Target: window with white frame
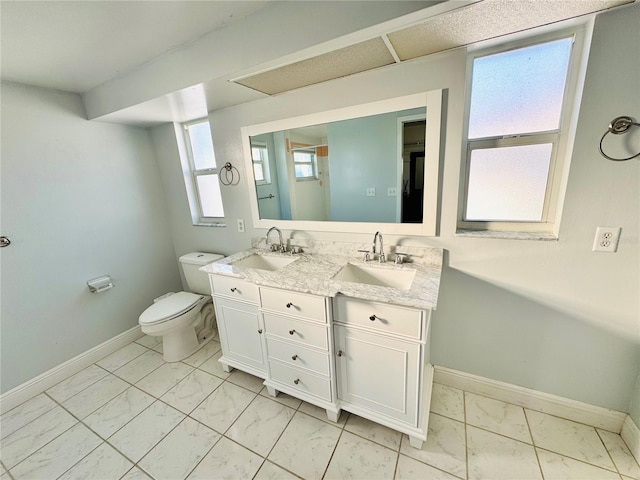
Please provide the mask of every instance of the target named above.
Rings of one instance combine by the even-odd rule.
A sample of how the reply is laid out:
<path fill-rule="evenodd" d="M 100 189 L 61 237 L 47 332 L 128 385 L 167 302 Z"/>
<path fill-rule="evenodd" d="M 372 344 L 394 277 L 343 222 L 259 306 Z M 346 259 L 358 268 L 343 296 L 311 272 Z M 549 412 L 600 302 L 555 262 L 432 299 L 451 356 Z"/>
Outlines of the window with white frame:
<path fill-rule="evenodd" d="M 265 185 L 271 183 L 269 164 L 267 144 L 260 142 L 252 142 L 251 145 L 252 158 L 255 181 L 257 185 Z"/>
<path fill-rule="evenodd" d="M 468 68 L 470 72 L 467 111 L 466 160 L 463 166 L 462 185 L 458 229 L 557 233 L 557 217 L 563 184 L 562 173 L 570 155 L 569 128 L 577 82 L 577 73 L 580 48 L 576 48 L 576 32 L 567 32 L 550 37 L 470 54 Z"/>
<path fill-rule="evenodd" d="M 313 180 L 317 179 L 317 161 L 315 149 L 311 148 L 306 149 L 297 149 L 293 151 L 294 167 L 295 177 L 297 181 L 302 180 Z"/>
<path fill-rule="evenodd" d="M 219 173 L 213 148 L 210 126 L 208 120 L 203 119 L 183 124 L 184 138 L 193 186 L 195 201 L 192 210 L 198 210 L 194 216 L 194 222 L 201 223 L 214 223 L 224 215 L 219 179 Z"/>

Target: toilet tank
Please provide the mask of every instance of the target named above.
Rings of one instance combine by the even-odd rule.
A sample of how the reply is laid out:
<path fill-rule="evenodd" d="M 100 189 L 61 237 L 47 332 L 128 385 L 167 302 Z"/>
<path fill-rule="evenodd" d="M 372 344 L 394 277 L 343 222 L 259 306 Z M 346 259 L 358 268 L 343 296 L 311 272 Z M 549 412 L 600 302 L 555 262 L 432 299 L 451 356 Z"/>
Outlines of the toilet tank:
<path fill-rule="evenodd" d="M 209 275 L 199 270 L 203 266 L 223 258 L 224 255 L 200 252 L 193 252 L 184 255 L 179 258 L 189 291 L 205 295 L 210 295 L 211 291 L 208 276 Z"/>

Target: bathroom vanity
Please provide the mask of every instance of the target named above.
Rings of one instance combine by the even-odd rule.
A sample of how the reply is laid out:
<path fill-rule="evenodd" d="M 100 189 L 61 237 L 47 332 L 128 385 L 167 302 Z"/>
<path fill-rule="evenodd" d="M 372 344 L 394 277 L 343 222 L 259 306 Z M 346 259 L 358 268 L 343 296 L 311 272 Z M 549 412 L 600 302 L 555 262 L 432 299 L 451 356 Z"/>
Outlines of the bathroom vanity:
<path fill-rule="evenodd" d="M 360 260 L 357 251 L 368 247 L 364 245 L 302 241 L 303 254 L 275 253 L 256 247 L 201 268 L 209 275 L 215 305 L 223 355 L 219 359 L 226 371 L 236 368 L 264 379 L 269 394 L 273 396 L 283 392 L 325 409 L 329 419 L 337 421 L 342 409 L 409 435 L 411 445 L 418 448 L 426 440 L 433 374 L 429 351 L 431 313 L 436 306 L 442 263 L 442 250 L 423 247 L 401 247 L 410 262 L 399 264 Z M 395 247 L 390 248 L 388 258 L 395 256 Z"/>

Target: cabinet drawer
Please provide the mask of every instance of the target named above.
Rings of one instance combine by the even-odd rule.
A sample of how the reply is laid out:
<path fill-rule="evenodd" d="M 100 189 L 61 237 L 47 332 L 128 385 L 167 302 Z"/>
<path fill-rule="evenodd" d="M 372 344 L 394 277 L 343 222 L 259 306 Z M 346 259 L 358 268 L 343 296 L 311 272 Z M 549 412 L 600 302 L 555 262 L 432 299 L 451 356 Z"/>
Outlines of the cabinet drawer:
<path fill-rule="evenodd" d="M 218 275 L 210 275 L 211 282 L 213 293 L 216 295 L 222 295 L 227 297 L 254 303 L 259 304 L 259 290 L 257 286 L 251 283 L 238 278 Z"/>
<path fill-rule="evenodd" d="M 328 350 L 327 328 L 325 326 L 317 325 L 307 322 L 299 321 L 292 318 L 264 312 L 263 313 L 265 327 L 267 335 L 279 337 L 286 341 L 314 347 L 324 350 Z"/>
<path fill-rule="evenodd" d="M 306 369 L 318 374 L 328 376 L 330 371 L 328 354 L 308 349 L 298 344 L 290 343 L 274 338 L 267 338 L 267 347 L 269 359 L 274 359 L 292 366 Z"/>
<path fill-rule="evenodd" d="M 291 315 L 299 316 L 325 323 L 326 321 L 326 315 L 325 298 L 313 295 L 289 291 L 265 288 L 261 288 L 262 308 Z"/>
<path fill-rule="evenodd" d="M 421 310 L 387 304 L 366 301 L 340 296 L 335 298 L 335 321 L 349 325 L 358 326 L 377 331 L 418 339 L 422 339 L 422 322 L 423 314 Z"/>
<path fill-rule="evenodd" d="M 270 362 L 269 365 L 271 377 L 274 381 L 290 387 L 295 390 L 313 395 L 331 402 L 331 391 L 330 380 L 319 377 L 296 368 L 287 366 L 277 362 Z"/>

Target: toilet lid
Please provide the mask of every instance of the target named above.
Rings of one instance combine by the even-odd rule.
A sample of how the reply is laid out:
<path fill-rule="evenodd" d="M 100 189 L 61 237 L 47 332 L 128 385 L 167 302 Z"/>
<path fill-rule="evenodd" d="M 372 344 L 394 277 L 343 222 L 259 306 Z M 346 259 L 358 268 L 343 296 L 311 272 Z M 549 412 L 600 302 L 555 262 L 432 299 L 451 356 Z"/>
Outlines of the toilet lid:
<path fill-rule="evenodd" d="M 204 296 L 188 292 L 179 292 L 162 299 L 149 307 L 139 316 L 139 324 L 149 325 L 165 321 L 178 316 L 188 311 L 196 306 Z"/>

